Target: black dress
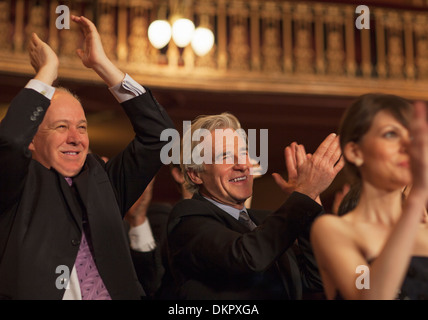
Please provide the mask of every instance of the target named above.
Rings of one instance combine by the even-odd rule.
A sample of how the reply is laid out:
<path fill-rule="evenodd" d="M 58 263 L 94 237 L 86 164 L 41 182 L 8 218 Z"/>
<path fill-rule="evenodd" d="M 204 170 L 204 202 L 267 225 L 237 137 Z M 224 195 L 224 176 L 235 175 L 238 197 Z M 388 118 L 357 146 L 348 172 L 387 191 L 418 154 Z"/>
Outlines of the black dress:
<path fill-rule="evenodd" d="M 428 256 L 412 256 L 409 267 L 401 288 L 398 293 L 396 297 L 397 300 L 428 300 Z M 343 300 L 343 298 L 338 291 L 335 300 Z"/>
<path fill-rule="evenodd" d="M 406 276 L 401 289 L 399 293 L 397 298 L 401 300 L 428 300 L 428 256 L 414 256 L 411 260 Z"/>

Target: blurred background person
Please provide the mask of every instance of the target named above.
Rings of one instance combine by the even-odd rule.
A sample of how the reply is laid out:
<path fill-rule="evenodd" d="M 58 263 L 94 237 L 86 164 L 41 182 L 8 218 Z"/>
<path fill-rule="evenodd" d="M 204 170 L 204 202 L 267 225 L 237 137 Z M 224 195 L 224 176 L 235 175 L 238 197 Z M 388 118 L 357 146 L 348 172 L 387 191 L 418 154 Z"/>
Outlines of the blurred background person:
<path fill-rule="evenodd" d="M 325 215 L 316 220 L 312 228 L 311 240 L 322 277 L 327 298 L 332 299 L 421 299 L 428 296 L 428 232 L 427 225 L 423 223 L 428 196 L 428 129 L 425 106 L 416 103 L 413 118 L 411 114 L 413 109 L 409 102 L 397 96 L 381 94 L 368 94 L 362 96 L 347 109 L 340 126 L 340 142 L 348 171 L 361 187 L 353 197 L 356 206 L 343 216 Z M 409 184 L 413 185 L 407 196 L 403 198 L 403 188 Z"/>

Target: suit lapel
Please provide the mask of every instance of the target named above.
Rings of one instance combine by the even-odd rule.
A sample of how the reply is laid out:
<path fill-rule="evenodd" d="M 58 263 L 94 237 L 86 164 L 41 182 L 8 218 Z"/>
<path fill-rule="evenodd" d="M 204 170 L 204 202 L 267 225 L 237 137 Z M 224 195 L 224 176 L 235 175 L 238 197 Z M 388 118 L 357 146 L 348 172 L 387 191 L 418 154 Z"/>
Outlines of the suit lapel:
<path fill-rule="evenodd" d="M 81 173 L 73 179 L 76 189 L 78 192 L 81 199 L 82 203 L 86 205 L 88 202 L 89 180 L 89 171 L 88 166 L 86 163 Z"/>

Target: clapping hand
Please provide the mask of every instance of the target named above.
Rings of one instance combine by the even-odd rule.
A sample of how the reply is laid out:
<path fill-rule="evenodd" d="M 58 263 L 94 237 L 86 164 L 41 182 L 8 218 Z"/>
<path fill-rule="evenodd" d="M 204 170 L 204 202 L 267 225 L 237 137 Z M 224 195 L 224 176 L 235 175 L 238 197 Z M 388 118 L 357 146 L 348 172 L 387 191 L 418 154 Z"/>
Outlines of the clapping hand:
<path fill-rule="evenodd" d="M 31 36 L 28 47 L 28 49 L 30 60 L 32 66 L 36 72 L 36 76 L 34 78 L 43 82 L 50 85 L 56 80 L 58 73 L 59 60 L 56 54 L 47 43 L 43 42 L 34 32 Z"/>
<path fill-rule="evenodd" d="M 335 134 L 330 134 L 319 146 L 313 155 L 306 153 L 304 146 L 293 143 L 285 149 L 285 153 L 286 165 L 288 173 L 288 182 L 276 173 L 272 174 L 276 182 L 288 196 L 291 192 L 296 191 L 305 194 L 321 204 L 319 196 L 322 192 L 326 190 L 343 167 L 344 163 L 341 153 L 338 136 Z"/>
<path fill-rule="evenodd" d="M 84 47 L 76 50 L 76 51 L 82 62 L 87 68 L 92 68 L 103 61 L 107 59 L 107 57 L 104 51 L 100 36 L 95 25 L 88 19 L 83 16 L 79 17 L 72 15 L 71 19 L 78 24 L 84 36 Z"/>
<path fill-rule="evenodd" d="M 75 50 L 82 61 L 83 65 L 94 70 L 104 81 L 109 87 L 111 87 L 121 82 L 126 75 L 114 65 L 107 56 L 103 47 L 100 35 L 96 27 L 92 21 L 83 16 L 79 17 L 72 15 L 71 20 L 78 24 L 81 29 L 84 36 L 84 49 L 80 48 Z"/>
<path fill-rule="evenodd" d="M 297 150 L 304 150 L 304 145 L 299 145 L 295 142 L 294 142 L 288 146 L 284 150 L 284 155 L 286 167 L 288 175 L 288 181 L 285 180 L 281 175 L 277 173 L 273 173 L 272 175 L 276 183 L 287 196 L 294 192 L 297 186 L 298 176 L 297 170 L 297 166 L 296 153 L 301 153 Z"/>

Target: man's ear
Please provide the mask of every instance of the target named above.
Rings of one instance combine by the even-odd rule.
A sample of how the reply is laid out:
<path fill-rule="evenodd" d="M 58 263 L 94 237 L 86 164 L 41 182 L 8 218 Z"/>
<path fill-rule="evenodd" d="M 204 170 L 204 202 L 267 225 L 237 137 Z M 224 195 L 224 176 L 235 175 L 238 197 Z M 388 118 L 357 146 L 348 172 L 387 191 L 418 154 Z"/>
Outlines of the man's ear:
<path fill-rule="evenodd" d="M 181 169 L 177 168 L 178 167 L 173 167 L 171 170 L 171 174 L 176 182 L 180 184 L 183 184 L 184 182 L 184 177 L 182 173 Z"/>
<path fill-rule="evenodd" d="M 188 177 L 190 178 L 192 182 L 199 185 L 203 183 L 203 182 L 199 175 L 199 172 L 195 172 L 194 170 L 188 170 L 187 173 Z"/>
<path fill-rule="evenodd" d="M 348 142 L 345 146 L 343 153 L 346 159 L 353 164 L 358 167 L 362 166 L 364 162 L 363 156 L 359 145 L 357 143 L 353 142 Z"/>

